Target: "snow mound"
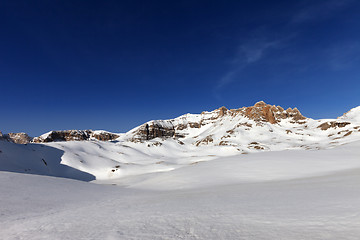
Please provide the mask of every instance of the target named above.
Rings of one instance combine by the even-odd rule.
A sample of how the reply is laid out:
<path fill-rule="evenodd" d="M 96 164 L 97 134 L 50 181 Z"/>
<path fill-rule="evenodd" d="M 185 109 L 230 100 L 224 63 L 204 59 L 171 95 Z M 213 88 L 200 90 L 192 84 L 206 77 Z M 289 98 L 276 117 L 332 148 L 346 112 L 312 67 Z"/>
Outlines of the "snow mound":
<path fill-rule="evenodd" d="M 359 106 L 357 107 L 356 107 L 352 109 L 348 112 L 346 113 L 341 117 L 339 119 L 345 120 L 357 123 L 360 123 L 360 106 Z"/>

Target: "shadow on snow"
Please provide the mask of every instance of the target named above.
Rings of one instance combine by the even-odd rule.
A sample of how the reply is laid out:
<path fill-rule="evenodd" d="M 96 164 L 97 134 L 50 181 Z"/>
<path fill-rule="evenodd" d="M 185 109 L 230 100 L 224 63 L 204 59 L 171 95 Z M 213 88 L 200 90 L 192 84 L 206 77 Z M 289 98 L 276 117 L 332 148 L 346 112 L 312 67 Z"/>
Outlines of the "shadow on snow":
<path fill-rule="evenodd" d="M 5 141 L 0 141 L 0 171 L 6 171 L 11 172 L 33 174 L 50 176 L 68 178 L 84 181 L 90 181 L 95 180 L 95 176 L 71 167 L 61 164 L 61 159 L 65 151 L 47 145 L 39 144 L 24 144 L 26 145 L 16 144 Z"/>

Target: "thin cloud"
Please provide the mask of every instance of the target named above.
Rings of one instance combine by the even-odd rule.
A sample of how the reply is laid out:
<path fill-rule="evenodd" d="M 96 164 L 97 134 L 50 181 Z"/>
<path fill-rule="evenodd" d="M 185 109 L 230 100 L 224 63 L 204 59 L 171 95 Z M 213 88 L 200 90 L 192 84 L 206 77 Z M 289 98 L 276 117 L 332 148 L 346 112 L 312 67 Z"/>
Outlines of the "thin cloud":
<path fill-rule="evenodd" d="M 338 71 L 339 70 L 344 70 L 348 68 L 351 68 L 355 66 L 355 63 L 359 63 L 360 59 L 359 54 L 360 56 L 360 44 L 356 42 L 351 42 L 346 44 L 345 44 L 331 48 L 326 52 L 327 57 L 329 60 L 329 64 L 332 70 Z"/>
<path fill-rule="evenodd" d="M 267 27 L 265 26 L 254 31 L 257 36 L 250 41 L 240 43 L 234 57 L 231 62 L 233 66 L 218 80 L 214 88 L 216 98 L 221 98 L 219 93 L 222 88 L 236 81 L 242 80 L 242 74 L 247 68 L 253 64 L 255 64 L 264 59 L 269 52 L 278 49 L 286 47 L 292 39 L 298 36 L 298 32 L 295 31 L 298 24 L 303 24 L 328 18 L 347 7 L 349 7 L 355 0 L 332 0 L 328 1 L 323 1 L 320 3 L 313 4 L 310 0 L 308 6 L 301 8 L 292 16 L 288 16 L 288 23 L 284 25 L 289 29 L 294 29 L 281 38 L 278 37 L 272 38 L 268 36 L 271 35 L 271 31 L 266 31 Z M 333 65 L 334 68 L 341 68 L 342 64 L 334 58 Z M 346 57 L 341 57 L 340 59 L 346 59 L 351 54 L 346 54 Z"/>
<path fill-rule="evenodd" d="M 342 9 L 348 6 L 353 2 L 355 1 L 351 0 L 331 0 L 333 1 L 328 1 L 313 5 L 308 6 L 302 9 L 295 14 L 294 14 L 292 18 L 291 23 L 296 24 L 305 23 L 310 21 L 319 20 L 325 19 L 332 16 L 333 14 Z"/>
<path fill-rule="evenodd" d="M 241 45 L 240 48 L 241 55 L 245 55 L 245 60 L 248 64 L 256 62 L 260 60 L 263 56 L 265 52 L 266 51 L 271 48 L 276 48 L 280 43 L 280 41 L 254 41 L 249 43 Z"/>
<path fill-rule="evenodd" d="M 232 82 L 233 81 L 234 81 L 235 76 L 236 76 L 240 73 L 243 68 L 244 67 L 240 67 L 237 69 L 235 69 L 228 72 L 219 80 L 216 88 L 218 89 Z"/>
<path fill-rule="evenodd" d="M 284 41 L 289 39 L 288 37 L 283 39 L 277 40 L 267 41 L 259 39 L 255 39 L 249 42 L 244 43 L 239 45 L 237 53 L 232 61 L 233 67 L 221 77 L 216 86 L 215 91 L 219 90 L 223 87 L 239 79 L 242 72 L 245 69 L 250 65 L 255 63 L 261 60 L 265 57 L 266 53 L 272 49 L 280 48 L 283 45 Z"/>

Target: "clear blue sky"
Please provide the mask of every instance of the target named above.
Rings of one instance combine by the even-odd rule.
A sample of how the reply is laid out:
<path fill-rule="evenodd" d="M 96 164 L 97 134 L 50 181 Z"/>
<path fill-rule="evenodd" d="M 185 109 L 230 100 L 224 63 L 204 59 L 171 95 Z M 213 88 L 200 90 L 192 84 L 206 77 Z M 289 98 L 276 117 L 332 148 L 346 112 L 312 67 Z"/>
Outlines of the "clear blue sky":
<path fill-rule="evenodd" d="M 360 1 L 351 0 L 301 1 L 193 1 L 89 1 L 30 1 L 2 0 L 0 4 L 0 66 L 1 108 L 0 130 L 4 132 L 27 132 L 34 137 L 50 130 L 65 129 L 103 129 L 116 132 L 124 132 L 148 120 L 173 118 L 185 113 L 198 113 L 220 107 L 237 108 L 251 105 L 260 100 L 285 107 L 298 107 L 305 116 L 315 118 L 334 118 L 360 104 Z"/>

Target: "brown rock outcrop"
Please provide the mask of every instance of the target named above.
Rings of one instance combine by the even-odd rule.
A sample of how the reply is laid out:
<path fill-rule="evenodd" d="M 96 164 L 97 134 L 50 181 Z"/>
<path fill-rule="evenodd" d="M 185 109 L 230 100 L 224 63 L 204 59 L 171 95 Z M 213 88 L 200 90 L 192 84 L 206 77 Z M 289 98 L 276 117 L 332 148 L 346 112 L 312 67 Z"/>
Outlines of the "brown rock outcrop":
<path fill-rule="evenodd" d="M 102 141 L 106 141 L 113 140 L 119 137 L 119 135 L 103 131 L 101 132 L 95 132 L 91 130 L 64 130 L 62 131 L 52 131 L 45 135 L 40 136 L 33 139 L 33 142 L 38 143 L 50 142 L 63 141 L 81 141 L 90 140 L 92 137 Z"/>
<path fill-rule="evenodd" d="M 200 128 L 202 125 L 200 121 L 200 123 L 196 122 L 190 122 L 187 124 L 180 124 L 176 125 L 176 128 L 174 125 L 175 130 L 183 130 L 189 127 L 192 128 Z"/>
<path fill-rule="evenodd" d="M 190 128 L 200 128 L 202 126 L 201 123 L 200 121 L 200 123 L 194 122 L 190 122 L 189 124 Z"/>
<path fill-rule="evenodd" d="M 330 128 L 340 128 L 344 127 L 349 124 L 351 123 L 347 122 L 338 122 L 332 121 L 334 122 L 326 122 L 324 123 L 319 125 L 318 128 L 320 128 L 322 130 L 326 130 Z"/>
<path fill-rule="evenodd" d="M 290 118 L 292 120 L 296 122 L 300 120 L 302 120 L 306 119 L 300 112 L 297 108 L 292 109 L 288 108 L 285 112 L 282 107 L 273 105 L 266 104 L 265 102 L 262 101 L 258 102 L 253 106 L 251 107 L 244 107 L 236 110 L 248 118 L 257 121 L 261 121 L 268 122 L 272 124 L 274 124 L 278 122 L 282 119 Z"/>
<path fill-rule="evenodd" d="M 196 146 L 203 145 L 207 145 L 208 143 L 212 143 L 213 141 L 213 139 L 211 135 L 207 136 L 204 138 L 204 139 L 196 141 L 195 144 Z"/>
<path fill-rule="evenodd" d="M 233 109 L 229 110 L 224 107 L 214 110 L 218 112 L 218 118 L 225 116 L 225 115 L 236 116 L 237 114 L 241 114 L 250 119 L 261 122 L 268 122 L 274 124 L 278 122 L 282 119 L 290 118 L 292 121 L 296 122 L 306 119 L 300 112 L 297 108 L 293 109 L 289 108 L 285 111 L 282 107 L 273 105 L 269 105 L 262 101 L 258 101 L 254 106 L 247 107 L 243 107 L 238 109 Z"/>
<path fill-rule="evenodd" d="M 94 132 L 90 134 L 92 138 L 93 137 L 97 139 L 97 140 L 104 141 L 111 141 L 116 139 L 120 136 L 118 135 L 113 133 L 107 132 Z"/>
<path fill-rule="evenodd" d="M 223 117 L 226 113 L 228 110 L 227 108 L 223 106 L 224 107 L 219 108 L 218 111 L 219 116 L 217 117 Z"/>
<path fill-rule="evenodd" d="M 19 144 L 26 144 L 28 143 L 33 139 L 30 137 L 25 133 L 21 132 L 22 133 L 8 133 L 7 136 L 9 140 L 9 141 Z"/>
<path fill-rule="evenodd" d="M 78 141 L 87 140 L 90 138 L 90 134 L 88 130 L 65 130 L 63 131 L 52 131 L 49 133 L 44 137 L 41 136 L 33 139 L 33 142 L 37 143 L 46 142 L 66 141 Z"/>
<path fill-rule="evenodd" d="M 173 125 L 167 124 L 162 124 L 154 122 L 150 122 L 152 123 L 141 125 L 134 133 L 134 138 L 130 140 L 135 142 L 140 141 L 150 140 L 158 137 L 160 138 L 164 138 L 175 137 L 175 129 Z"/>
<path fill-rule="evenodd" d="M 15 143 L 20 144 L 26 144 L 30 142 L 32 138 L 30 137 L 25 133 L 14 133 L 2 134 L 1 130 L 0 133 L 0 140 L 4 140 Z"/>

